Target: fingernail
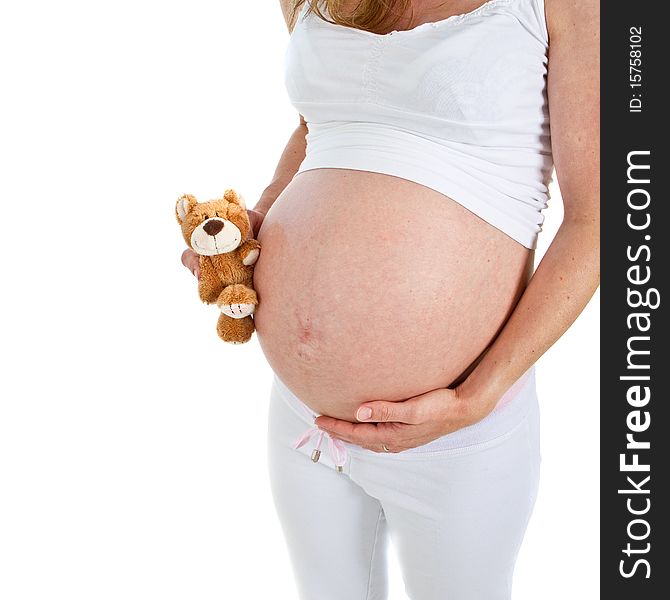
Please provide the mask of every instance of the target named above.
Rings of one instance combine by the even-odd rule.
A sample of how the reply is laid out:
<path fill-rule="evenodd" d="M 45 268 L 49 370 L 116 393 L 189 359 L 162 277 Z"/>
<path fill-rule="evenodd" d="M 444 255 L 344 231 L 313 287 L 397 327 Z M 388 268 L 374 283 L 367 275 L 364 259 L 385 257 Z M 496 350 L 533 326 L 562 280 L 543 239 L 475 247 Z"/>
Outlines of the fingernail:
<path fill-rule="evenodd" d="M 362 407 L 358 409 L 356 416 L 357 420 L 362 421 L 369 419 L 372 415 L 372 410 L 368 407 Z"/>

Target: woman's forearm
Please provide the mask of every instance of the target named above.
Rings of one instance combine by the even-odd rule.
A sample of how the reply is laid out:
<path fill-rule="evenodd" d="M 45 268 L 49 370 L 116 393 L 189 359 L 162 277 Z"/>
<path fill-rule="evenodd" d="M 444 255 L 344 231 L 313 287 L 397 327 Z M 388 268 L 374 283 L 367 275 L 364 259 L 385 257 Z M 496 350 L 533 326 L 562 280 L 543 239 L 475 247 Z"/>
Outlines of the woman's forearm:
<path fill-rule="evenodd" d="M 271 206 L 292 179 L 299 167 L 305 156 L 307 127 L 305 121 L 301 118 L 300 123 L 290 137 L 280 158 L 271 182 L 265 189 L 253 209 L 265 215 Z"/>
<path fill-rule="evenodd" d="M 564 221 L 504 327 L 481 361 L 464 382 L 458 386 L 457 391 L 462 399 L 480 398 L 490 409 L 518 378 L 538 360 L 541 355 L 555 343 L 576 319 L 593 295 L 599 284 L 599 226 L 596 219 Z"/>

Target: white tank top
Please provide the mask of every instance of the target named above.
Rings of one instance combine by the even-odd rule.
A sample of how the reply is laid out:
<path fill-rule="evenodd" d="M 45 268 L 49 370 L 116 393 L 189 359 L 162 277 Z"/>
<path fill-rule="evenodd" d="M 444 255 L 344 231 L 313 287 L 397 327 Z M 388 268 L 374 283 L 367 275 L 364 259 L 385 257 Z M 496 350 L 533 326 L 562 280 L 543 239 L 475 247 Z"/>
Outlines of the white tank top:
<path fill-rule="evenodd" d="M 330 23 L 307 11 L 308 1 L 303 5 L 285 51 L 285 82 L 290 101 L 308 123 L 307 153 L 297 172 L 321 168 L 338 168 L 371 171 L 404 178 L 441 192 L 528 248 L 535 248 L 549 194 L 548 189 L 553 169 L 546 87 L 548 39 L 543 0 L 490 0 L 474 10 L 404 31 L 395 31 L 382 35 Z"/>

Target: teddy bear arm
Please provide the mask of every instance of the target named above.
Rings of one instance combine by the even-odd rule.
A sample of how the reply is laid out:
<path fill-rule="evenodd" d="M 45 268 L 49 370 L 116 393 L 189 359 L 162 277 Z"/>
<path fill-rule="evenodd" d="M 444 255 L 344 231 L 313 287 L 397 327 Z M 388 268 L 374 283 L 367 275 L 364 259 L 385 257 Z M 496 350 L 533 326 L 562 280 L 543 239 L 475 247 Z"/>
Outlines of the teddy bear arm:
<path fill-rule="evenodd" d="M 205 256 L 200 256 L 200 275 L 198 289 L 201 300 L 206 303 L 215 303 L 224 287 L 222 282 L 210 260 Z"/>
<path fill-rule="evenodd" d="M 238 250 L 240 258 L 245 266 L 253 265 L 257 261 L 260 251 L 260 241 L 253 239 L 249 239 L 242 244 Z"/>

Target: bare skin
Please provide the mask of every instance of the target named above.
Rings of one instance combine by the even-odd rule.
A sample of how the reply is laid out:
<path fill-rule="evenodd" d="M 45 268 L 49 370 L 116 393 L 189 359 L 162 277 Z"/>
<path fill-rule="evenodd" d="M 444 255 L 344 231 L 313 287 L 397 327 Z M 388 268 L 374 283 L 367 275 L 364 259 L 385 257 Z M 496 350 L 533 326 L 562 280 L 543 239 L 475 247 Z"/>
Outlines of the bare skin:
<path fill-rule="evenodd" d="M 596 0 L 568 3 L 545 0 L 550 42 L 548 87 L 554 160 L 564 203 L 564 221 L 537 270 L 529 281 L 530 252 L 442 195 L 412 183 L 378 174 L 340 170 L 315 170 L 292 178 L 304 153 L 304 123 L 299 124 L 280 161 L 275 178 L 254 209 L 267 216 L 258 234 L 265 251 L 257 266 L 255 284 L 261 301 L 256 316 L 260 342 L 273 369 L 305 402 L 324 414 L 315 422 L 331 435 L 373 450 L 396 452 L 423 444 L 484 418 L 508 388 L 565 332 L 587 304 L 599 284 L 599 5 Z M 482 1 L 449 3 L 449 11 L 434 12 L 438 3 L 426 3 L 426 12 L 417 11 L 412 26 L 472 10 Z M 409 197 L 425 211 L 402 212 L 407 207 L 381 210 L 375 199 Z M 417 314 L 403 314 L 411 300 L 423 307 Z M 468 237 L 450 245 L 458 231 L 467 231 Z M 413 233 L 405 226 L 410 213 L 416 227 Z M 351 201 L 353 191 L 366 201 Z M 288 17 L 288 1 L 281 6 Z M 337 196 L 345 188 L 347 199 Z M 458 303 L 467 296 L 469 304 Z"/>
<path fill-rule="evenodd" d="M 258 236 L 264 251 L 255 268 L 254 284 L 261 301 L 254 316 L 259 342 L 274 372 L 303 402 L 319 413 L 353 421 L 360 403 L 377 399 L 399 401 L 434 388 L 450 386 L 491 343 L 525 286 L 531 252 L 457 203 L 435 191 L 406 180 L 377 173 L 339 169 L 316 169 L 297 174 L 269 209 Z"/>

